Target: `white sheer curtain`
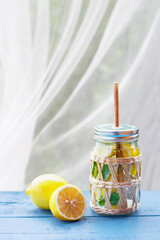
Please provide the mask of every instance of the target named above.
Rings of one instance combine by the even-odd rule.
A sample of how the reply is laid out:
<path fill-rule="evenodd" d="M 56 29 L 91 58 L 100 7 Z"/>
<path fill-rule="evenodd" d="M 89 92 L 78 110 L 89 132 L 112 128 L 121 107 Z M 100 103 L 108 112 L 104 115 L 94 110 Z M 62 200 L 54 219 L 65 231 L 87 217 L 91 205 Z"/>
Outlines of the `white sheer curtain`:
<path fill-rule="evenodd" d="M 113 122 L 112 82 L 117 80 L 120 84 L 120 119 L 122 123 L 132 124 L 140 127 L 140 144 L 143 154 L 143 189 L 160 189 L 160 185 L 157 180 L 159 175 L 160 167 L 158 150 L 160 137 L 158 129 L 160 117 L 159 105 L 160 101 L 159 94 L 160 83 L 159 79 L 160 71 L 158 64 L 160 60 L 159 42 L 160 38 L 160 2 L 156 0 L 129 0 L 119 0 L 115 1 L 107 0 L 50 0 L 29 0 L 0 0 L 0 117 L 0 190 L 22 190 L 35 176 L 46 173 L 56 173 L 85 190 L 89 187 L 88 179 L 89 175 L 89 156 L 93 143 L 94 124 Z"/>

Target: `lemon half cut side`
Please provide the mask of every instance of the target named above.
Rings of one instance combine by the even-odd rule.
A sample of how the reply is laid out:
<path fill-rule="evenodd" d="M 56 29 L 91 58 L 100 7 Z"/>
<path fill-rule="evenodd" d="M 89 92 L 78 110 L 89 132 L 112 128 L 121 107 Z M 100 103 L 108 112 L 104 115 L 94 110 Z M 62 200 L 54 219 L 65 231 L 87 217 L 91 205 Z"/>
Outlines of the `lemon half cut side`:
<path fill-rule="evenodd" d="M 66 185 L 59 187 L 52 195 L 49 202 L 51 212 L 52 212 L 55 217 L 61 220 L 70 221 L 74 221 L 80 219 L 85 214 L 86 208 L 86 201 L 85 197 L 83 193 L 79 188 L 75 186 L 70 184 L 66 184 Z"/>

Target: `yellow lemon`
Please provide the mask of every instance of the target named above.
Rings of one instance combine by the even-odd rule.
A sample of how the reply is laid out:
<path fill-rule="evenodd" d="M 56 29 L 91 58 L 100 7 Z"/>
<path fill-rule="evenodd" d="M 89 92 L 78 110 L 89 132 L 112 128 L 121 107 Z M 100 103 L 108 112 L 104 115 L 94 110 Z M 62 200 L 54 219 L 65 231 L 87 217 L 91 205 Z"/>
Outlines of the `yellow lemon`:
<path fill-rule="evenodd" d="M 102 200 L 101 199 L 105 198 L 104 197 L 103 191 L 102 188 L 97 188 L 96 195 L 96 199 L 98 202 Z M 108 189 L 107 188 L 107 190 L 108 190 Z"/>
<path fill-rule="evenodd" d="M 121 144 L 122 154 L 123 157 L 135 157 L 139 155 L 140 154 L 139 149 L 136 145 L 135 147 L 134 144 Z M 130 171 L 131 178 L 133 179 L 133 178 L 135 179 L 137 175 L 137 171 L 135 166 L 136 165 L 132 164 Z"/>
<path fill-rule="evenodd" d="M 80 219 L 84 214 L 86 210 L 86 200 L 84 195 L 81 190 L 77 187 L 73 185 L 69 184 L 62 186 L 55 191 L 50 198 L 50 199 L 49 203 L 51 212 L 52 212 L 55 217 L 61 220 L 70 221 L 74 221 Z"/>
<path fill-rule="evenodd" d="M 130 143 L 126 144 L 121 144 L 121 148 L 123 157 L 134 157 L 139 155 L 140 154 L 139 149 L 138 147 L 133 144 L 128 144 Z"/>
<path fill-rule="evenodd" d="M 103 156 L 107 154 L 107 147 L 106 146 L 102 146 L 97 144 L 97 146 L 95 146 L 94 151 L 95 154 L 99 156 Z"/>
<path fill-rule="evenodd" d="M 132 178 L 136 178 L 137 172 L 136 168 L 134 164 L 133 163 L 130 170 L 130 174 Z"/>
<path fill-rule="evenodd" d="M 26 193 L 31 199 L 34 204 L 40 208 L 45 209 L 49 209 L 49 201 L 50 197 L 55 190 L 61 186 L 67 184 L 67 183 L 64 179 L 57 175 L 53 174 L 44 174 L 46 175 L 41 175 L 37 177 L 31 182 L 30 186 L 26 189 Z"/>
<path fill-rule="evenodd" d="M 94 148 L 94 153 L 99 156 L 105 156 L 109 158 L 111 157 L 115 157 L 114 156 L 116 153 L 115 148 L 115 144 L 113 144 L 110 146 L 103 144 L 96 144 L 96 146 Z"/>

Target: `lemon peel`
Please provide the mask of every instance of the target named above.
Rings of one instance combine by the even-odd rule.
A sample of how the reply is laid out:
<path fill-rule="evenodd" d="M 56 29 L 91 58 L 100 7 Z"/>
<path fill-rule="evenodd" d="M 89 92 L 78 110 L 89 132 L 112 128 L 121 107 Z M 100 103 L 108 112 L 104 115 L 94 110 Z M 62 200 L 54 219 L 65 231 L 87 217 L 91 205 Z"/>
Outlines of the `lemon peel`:
<path fill-rule="evenodd" d="M 65 180 L 61 177 L 55 174 L 44 174 L 46 175 L 41 175 L 37 177 L 31 182 L 30 186 L 26 189 L 26 193 L 31 199 L 34 204 L 38 207 L 44 209 L 49 209 L 49 201 L 50 197 L 55 190 L 61 186 L 67 184 L 67 181 Z"/>

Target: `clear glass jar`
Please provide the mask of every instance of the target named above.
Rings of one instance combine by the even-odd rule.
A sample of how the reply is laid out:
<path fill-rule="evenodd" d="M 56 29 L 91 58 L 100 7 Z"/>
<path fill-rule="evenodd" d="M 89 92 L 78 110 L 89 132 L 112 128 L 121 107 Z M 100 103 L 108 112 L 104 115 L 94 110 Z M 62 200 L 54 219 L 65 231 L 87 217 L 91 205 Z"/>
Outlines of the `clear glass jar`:
<path fill-rule="evenodd" d="M 91 154 L 90 179 L 90 204 L 93 210 L 98 213 L 109 214 L 117 214 L 133 212 L 138 209 L 140 202 L 140 192 L 141 170 L 141 156 L 138 144 L 139 131 L 136 127 L 128 125 L 121 125 L 116 129 L 113 124 L 106 124 L 104 125 L 99 125 L 95 127 L 95 142 L 93 151 Z"/>

